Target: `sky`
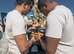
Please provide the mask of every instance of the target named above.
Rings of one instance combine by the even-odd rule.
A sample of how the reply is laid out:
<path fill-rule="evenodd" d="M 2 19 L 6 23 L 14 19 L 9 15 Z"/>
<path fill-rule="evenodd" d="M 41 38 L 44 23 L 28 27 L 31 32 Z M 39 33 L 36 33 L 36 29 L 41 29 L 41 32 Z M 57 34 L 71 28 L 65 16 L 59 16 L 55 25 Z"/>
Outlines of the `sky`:
<path fill-rule="evenodd" d="M 15 0 L 0 0 L 0 20 L 1 18 L 1 14 L 2 12 L 7 13 L 15 8 L 14 7 Z M 66 6 L 70 9 L 71 9 L 71 10 L 74 15 L 74 0 L 56 0 L 58 3 Z M 33 13 L 31 12 L 27 15 L 31 15 Z"/>

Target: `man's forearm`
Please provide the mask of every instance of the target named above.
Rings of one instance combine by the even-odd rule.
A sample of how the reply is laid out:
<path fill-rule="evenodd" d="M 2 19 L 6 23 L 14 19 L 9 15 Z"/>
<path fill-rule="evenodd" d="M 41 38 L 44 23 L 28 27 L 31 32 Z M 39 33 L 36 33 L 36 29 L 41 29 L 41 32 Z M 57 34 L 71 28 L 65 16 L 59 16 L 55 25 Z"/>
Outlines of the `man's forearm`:
<path fill-rule="evenodd" d="M 29 40 L 28 43 L 30 44 L 28 44 L 23 52 L 20 53 L 22 54 L 26 54 L 26 52 L 32 44 L 33 43 L 32 40 Z"/>
<path fill-rule="evenodd" d="M 57 38 L 47 37 L 46 39 L 47 45 L 46 43 L 46 48 L 47 54 L 55 54 L 59 43 L 59 40 L 61 39 Z"/>
<path fill-rule="evenodd" d="M 22 35 L 18 35 L 14 37 L 18 47 L 20 52 L 23 54 L 25 54 L 25 53 L 31 45 L 32 45 L 33 41 L 34 38 L 33 38 L 29 41 L 27 40 L 26 35 L 24 37 L 24 34 L 20 34 Z"/>

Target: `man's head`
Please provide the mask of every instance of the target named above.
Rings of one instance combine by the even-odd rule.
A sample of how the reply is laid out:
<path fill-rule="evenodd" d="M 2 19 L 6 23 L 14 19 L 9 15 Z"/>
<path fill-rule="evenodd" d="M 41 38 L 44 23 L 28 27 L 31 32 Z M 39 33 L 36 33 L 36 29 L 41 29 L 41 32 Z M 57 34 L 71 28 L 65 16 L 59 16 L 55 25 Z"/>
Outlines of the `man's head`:
<path fill-rule="evenodd" d="M 31 9 L 34 4 L 34 0 L 16 0 L 16 9 L 21 10 L 19 11 L 23 14 L 27 14 Z"/>
<path fill-rule="evenodd" d="M 45 15 L 46 15 L 51 11 L 54 9 L 57 4 L 54 0 L 38 0 L 38 9 Z"/>

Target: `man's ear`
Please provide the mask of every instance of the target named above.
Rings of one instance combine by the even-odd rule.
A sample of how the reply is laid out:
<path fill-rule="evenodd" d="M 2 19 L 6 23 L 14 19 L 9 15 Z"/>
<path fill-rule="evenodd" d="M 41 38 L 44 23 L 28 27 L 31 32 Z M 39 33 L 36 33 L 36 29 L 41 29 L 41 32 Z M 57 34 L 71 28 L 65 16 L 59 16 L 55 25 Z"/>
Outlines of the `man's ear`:
<path fill-rule="evenodd" d="M 43 5 L 45 9 L 46 7 L 47 9 L 47 3 L 45 1 Z"/>
<path fill-rule="evenodd" d="M 24 9 L 25 9 L 27 4 L 26 3 L 25 1 L 22 5 L 23 5 Z"/>
<path fill-rule="evenodd" d="M 25 2 L 22 4 L 25 6 L 28 4 Z"/>

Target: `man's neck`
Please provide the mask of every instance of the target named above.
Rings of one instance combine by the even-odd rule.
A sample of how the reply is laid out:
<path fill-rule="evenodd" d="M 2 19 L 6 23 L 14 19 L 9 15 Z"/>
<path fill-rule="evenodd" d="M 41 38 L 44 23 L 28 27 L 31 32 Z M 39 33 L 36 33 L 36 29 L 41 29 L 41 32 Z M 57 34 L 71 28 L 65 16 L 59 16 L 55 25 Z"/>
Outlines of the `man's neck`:
<path fill-rule="evenodd" d="M 16 6 L 15 9 L 22 14 L 22 11 L 20 6 Z"/>
<path fill-rule="evenodd" d="M 50 13 L 53 9 L 54 11 L 54 8 L 58 5 L 54 0 L 53 2 L 50 6 L 51 8 L 50 9 Z"/>

